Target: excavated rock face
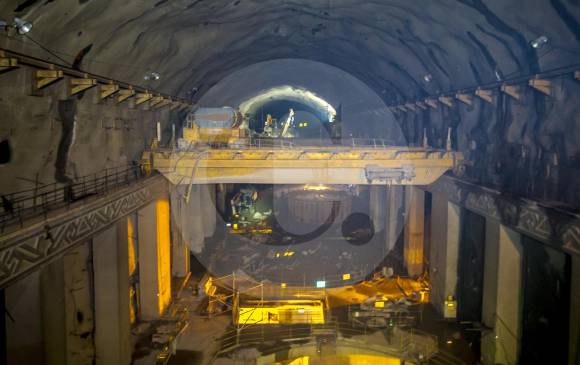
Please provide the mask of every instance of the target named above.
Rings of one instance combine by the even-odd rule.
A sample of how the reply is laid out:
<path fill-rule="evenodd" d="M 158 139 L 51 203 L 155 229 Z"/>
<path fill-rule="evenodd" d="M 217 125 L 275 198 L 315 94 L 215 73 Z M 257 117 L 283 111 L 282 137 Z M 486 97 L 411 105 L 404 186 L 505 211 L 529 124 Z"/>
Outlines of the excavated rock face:
<path fill-rule="evenodd" d="M 348 73 L 368 86 L 388 106 L 442 92 L 505 80 L 580 63 L 580 3 L 576 0 L 417 0 L 344 0 L 322 1 L 194 0 L 124 1 L 102 0 L 57 1 L 45 0 L 5 0 L 0 3 L 0 18 L 22 17 L 35 25 L 29 36 L 52 51 L 60 58 L 85 70 L 144 85 L 196 101 L 227 76 L 260 62 L 278 59 L 304 59 L 329 65 Z M 491 105 L 477 99 L 470 108 L 464 105 L 397 115 L 397 119 L 409 143 L 421 143 L 425 129 L 431 145 L 443 146 L 448 127 L 452 128 L 454 146 L 466 152 L 473 164 L 468 171 L 468 177 L 527 196 L 563 201 L 580 206 L 580 131 L 578 117 L 580 85 L 568 75 L 553 80 L 554 96 L 548 97 L 524 87 L 522 100 L 516 101 L 501 93 Z M 62 62 L 36 45 L 28 38 L 19 37 L 9 40 L 2 38 L 0 46 Z M 536 49 L 530 43 L 544 35 L 549 41 Z M 143 80 L 149 70 L 161 74 L 160 80 Z"/>

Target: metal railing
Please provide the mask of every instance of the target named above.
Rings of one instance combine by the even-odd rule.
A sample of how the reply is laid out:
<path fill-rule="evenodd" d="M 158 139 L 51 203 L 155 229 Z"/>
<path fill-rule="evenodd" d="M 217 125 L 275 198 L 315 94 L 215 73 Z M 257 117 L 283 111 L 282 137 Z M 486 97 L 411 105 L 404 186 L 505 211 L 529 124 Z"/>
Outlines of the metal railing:
<path fill-rule="evenodd" d="M 57 182 L 38 186 L 32 189 L 2 195 L 0 215 L 0 233 L 9 225 L 19 223 L 21 227 L 25 219 L 42 215 L 46 216 L 50 211 L 70 206 L 71 204 L 90 197 L 101 195 L 119 187 L 124 186 L 141 179 L 145 176 L 141 166 L 137 164 L 133 165 L 109 168 L 96 173 L 78 178 L 69 184 L 57 183 Z"/>
<path fill-rule="evenodd" d="M 203 148 L 232 149 L 292 149 L 314 147 L 352 147 L 382 149 L 397 146 L 392 140 L 376 138 L 352 138 L 331 140 L 311 139 L 285 138 L 276 138 L 256 137 L 252 136 L 241 140 L 235 143 L 218 142 L 202 143 L 199 144 L 183 142 L 179 145 L 179 150 L 186 151 L 203 149 Z"/>
<path fill-rule="evenodd" d="M 365 335 L 377 332 L 366 327 L 358 328 L 349 323 L 335 322 L 330 322 L 323 324 L 274 326 L 262 326 L 256 325 L 228 331 L 222 336 L 219 349 L 213 360 L 228 354 L 233 354 L 239 349 L 268 344 L 268 353 L 276 352 L 278 345 L 283 349 L 287 349 L 289 344 L 315 344 L 319 346 L 322 341 L 325 345 L 339 347 L 343 346 L 360 348 L 376 354 L 381 354 L 426 364 L 431 363 L 430 359 L 437 359 L 440 363 L 458 365 L 464 363 L 459 359 L 439 349 L 437 336 L 414 329 L 400 330 L 393 328 L 387 337 L 386 343 L 381 337 Z M 248 362 L 249 365 L 256 362 Z"/>

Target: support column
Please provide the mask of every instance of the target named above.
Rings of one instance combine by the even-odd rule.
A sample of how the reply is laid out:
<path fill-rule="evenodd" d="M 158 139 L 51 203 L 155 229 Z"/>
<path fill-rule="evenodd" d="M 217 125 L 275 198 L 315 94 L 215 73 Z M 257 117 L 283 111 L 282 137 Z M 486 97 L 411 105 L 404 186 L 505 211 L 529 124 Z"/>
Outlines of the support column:
<path fill-rule="evenodd" d="M 442 316 L 444 313 L 445 299 L 449 296 L 456 297 L 457 276 L 458 254 L 459 250 L 460 218 L 460 207 L 447 201 L 445 197 L 439 194 L 432 194 L 431 227 L 431 251 L 430 256 L 431 260 L 430 273 L 432 288 L 430 295 L 430 301 Z"/>
<path fill-rule="evenodd" d="M 200 204 L 202 220 L 203 221 L 204 237 L 207 238 L 212 237 L 215 231 L 216 225 L 216 207 L 215 203 L 216 195 L 216 188 L 215 184 L 209 184 L 200 186 L 201 190 Z"/>
<path fill-rule="evenodd" d="M 140 284 L 140 298 L 141 320 L 156 320 L 167 308 L 171 299 L 171 279 L 170 256 L 171 252 L 170 241 L 170 215 L 169 202 L 167 198 L 161 198 L 139 211 L 138 233 L 139 241 L 139 262 Z"/>
<path fill-rule="evenodd" d="M 46 266 L 41 273 L 41 289 L 45 354 L 45 364 L 91 364 L 95 354 L 93 339 L 94 322 L 92 306 L 91 259 L 90 244 L 85 243 L 68 252 L 62 257 Z"/>
<path fill-rule="evenodd" d="M 425 203 L 424 198 L 424 192 L 417 187 L 409 186 L 406 189 L 406 203 L 408 207 L 406 220 L 405 231 L 404 258 L 409 276 L 414 277 L 418 276 L 423 273 L 423 269 L 424 229 L 424 207 Z"/>
<path fill-rule="evenodd" d="M 370 217 L 373 222 L 375 234 L 385 229 L 386 214 L 387 208 L 385 203 L 386 187 L 382 185 L 370 185 L 369 202 L 369 209 Z"/>
<path fill-rule="evenodd" d="M 41 286 L 40 272 L 36 271 L 25 278 L 16 282 L 4 290 L 5 310 L 1 314 L 4 319 L 6 337 L 2 338 L 0 341 L 6 341 L 7 357 L 7 365 L 34 364 L 44 364 L 43 331 L 43 317 L 40 284 Z"/>
<path fill-rule="evenodd" d="M 176 188 L 172 188 L 171 192 L 171 272 L 173 277 L 178 277 L 183 278 L 187 276 L 190 271 L 189 248 L 181 228 L 188 227 L 186 224 L 187 216 L 184 212 L 183 206 L 180 200 L 182 200 Z"/>
<path fill-rule="evenodd" d="M 489 328 L 494 328 L 497 304 L 498 276 L 499 254 L 499 245 L 500 223 L 494 219 L 486 218 L 485 227 L 486 227 L 485 238 L 485 256 L 483 292 L 482 311 L 482 324 Z M 483 332 L 481 339 L 481 348 L 482 364 L 495 364 L 495 347 L 496 341 L 494 332 Z"/>
<path fill-rule="evenodd" d="M 392 185 L 387 187 L 387 200 L 386 229 L 386 253 L 390 252 L 395 247 L 400 235 L 403 231 L 403 220 L 405 215 L 403 211 L 404 191 L 403 186 L 396 186 Z"/>
<path fill-rule="evenodd" d="M 494 336 L 495 340 L 495 358 L 493 363 L 499 363 L 516 364 L 519 356 L 521 323 L 522 316 L 521 312 L 523 283 L 522 278 L 523 254 L 520 234 L 500 224 L 499 238 L 496 313 L 494 326 L 495 330 Z"/>
<path fill-rule="evenodd" d="M 130 333 L 129 280 L 128 238 L 127 219 L 123 220 L 93 238 L 93 252 L 95 307 L 95 336 L 96 364 L 129 364 L 131 360 Z"/>

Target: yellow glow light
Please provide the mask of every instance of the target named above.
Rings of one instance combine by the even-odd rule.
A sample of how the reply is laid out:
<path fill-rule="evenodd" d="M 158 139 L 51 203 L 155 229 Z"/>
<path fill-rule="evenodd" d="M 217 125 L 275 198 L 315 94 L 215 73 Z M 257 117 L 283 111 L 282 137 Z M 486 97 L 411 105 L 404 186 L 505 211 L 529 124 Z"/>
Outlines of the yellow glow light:
<path fill-rule="evenodd" d="M 237 319 L 237 323 L 252 324 L 296 324 L 303 323 L 320 324 L 325 323 L 324 314 L 324 303 L 320 300 L 285 300 L 283 301 L 257 301 L 240 305 Z"/>
<path fill-rule="evenodd" d="M 238 228 L 238 224 L 236 223 L 234 223 L 232 227 L 233 227 L 234 230 L 237 230 Z"/>
<path fill-rule="evenodd" d="M 377 301 L 374 306 L 376 307 L 374 308 L 384 308 L 385 306 L 385 302 L 381 301 Z"/>
<path fill-rule="evenodd" d="M 170 236 L 170 209 L 168 199 L 159 199 L 156 204 L 157 226 L 157 239 L 158 273 L 159 313 L 162 314 L 170 303 L 171 297 L 171 270 L 170 263 L 171 259 Z"/>
<path fill-rule="evenodd" d="M 308 184 L 304 186 L 304 190 L 311 191 L 324 191 L 329 189 L 329 187 L 325 185 L 321 184 L 317 185 L 312 185 Z"/>
<path fill-rule="evenodd" d="M 281 287 L 284 288 L 286 288 L 287 284 L 285 283 L 281 283 Z"/>
<path fill-rule="evenodd" d="M 345 280 L 350 280 L 351 278 L 351 274 L 349 273 L 345 273 L 344 275 L 343 273 L 342 279 Z"/>

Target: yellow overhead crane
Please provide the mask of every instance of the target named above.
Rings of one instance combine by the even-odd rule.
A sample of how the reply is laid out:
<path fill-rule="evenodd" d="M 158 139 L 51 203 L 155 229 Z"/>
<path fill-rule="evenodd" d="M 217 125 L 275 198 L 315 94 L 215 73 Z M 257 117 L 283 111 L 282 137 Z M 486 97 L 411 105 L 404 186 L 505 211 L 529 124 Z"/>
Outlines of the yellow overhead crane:
<path fill-rule="evenodd" d="M 166 176 L 171 183 L 179 185 L 230 183 L 279 184 L 325 184 L 390 185 L 427 185 L 432 183 L 447 171 L 462 166 L 463 154 L 451 150 L 449 140 L 446 149 L 434 149 L 427 147 L 400 147 L 386 146 L 381 140 L 370 140 L 363 144 L 353 142 L 350 146 L 338 145 L 315 147 L 297 146 L 283 139 L 252 139 L 247 124 L 239 113 L 232 108 L 203 108 L 188 115 L 187 122 L 177 148 L 166 149 L 155 146 L 144 154 L 143 163 L 147 169 L 154 169 Z"/>
<path fill-rule="evenodd" d="M 182 150 L 154 149 L 145 153 L 143 163 L 163 174 L 174 184 L 252 183 L 261 184 L 327 184 L 398 185 L 428 185 L 435 181 L 447 171 L 459 167 L 463 160 L 462 154 L 458 152 L 424 148 L 396 147 L 349 147 L 343 146 L 321 147 L 296 147 L 285 148 L 279 147 L 261 148 L 252 146 L 245 148 L 215 148 Z"/>

